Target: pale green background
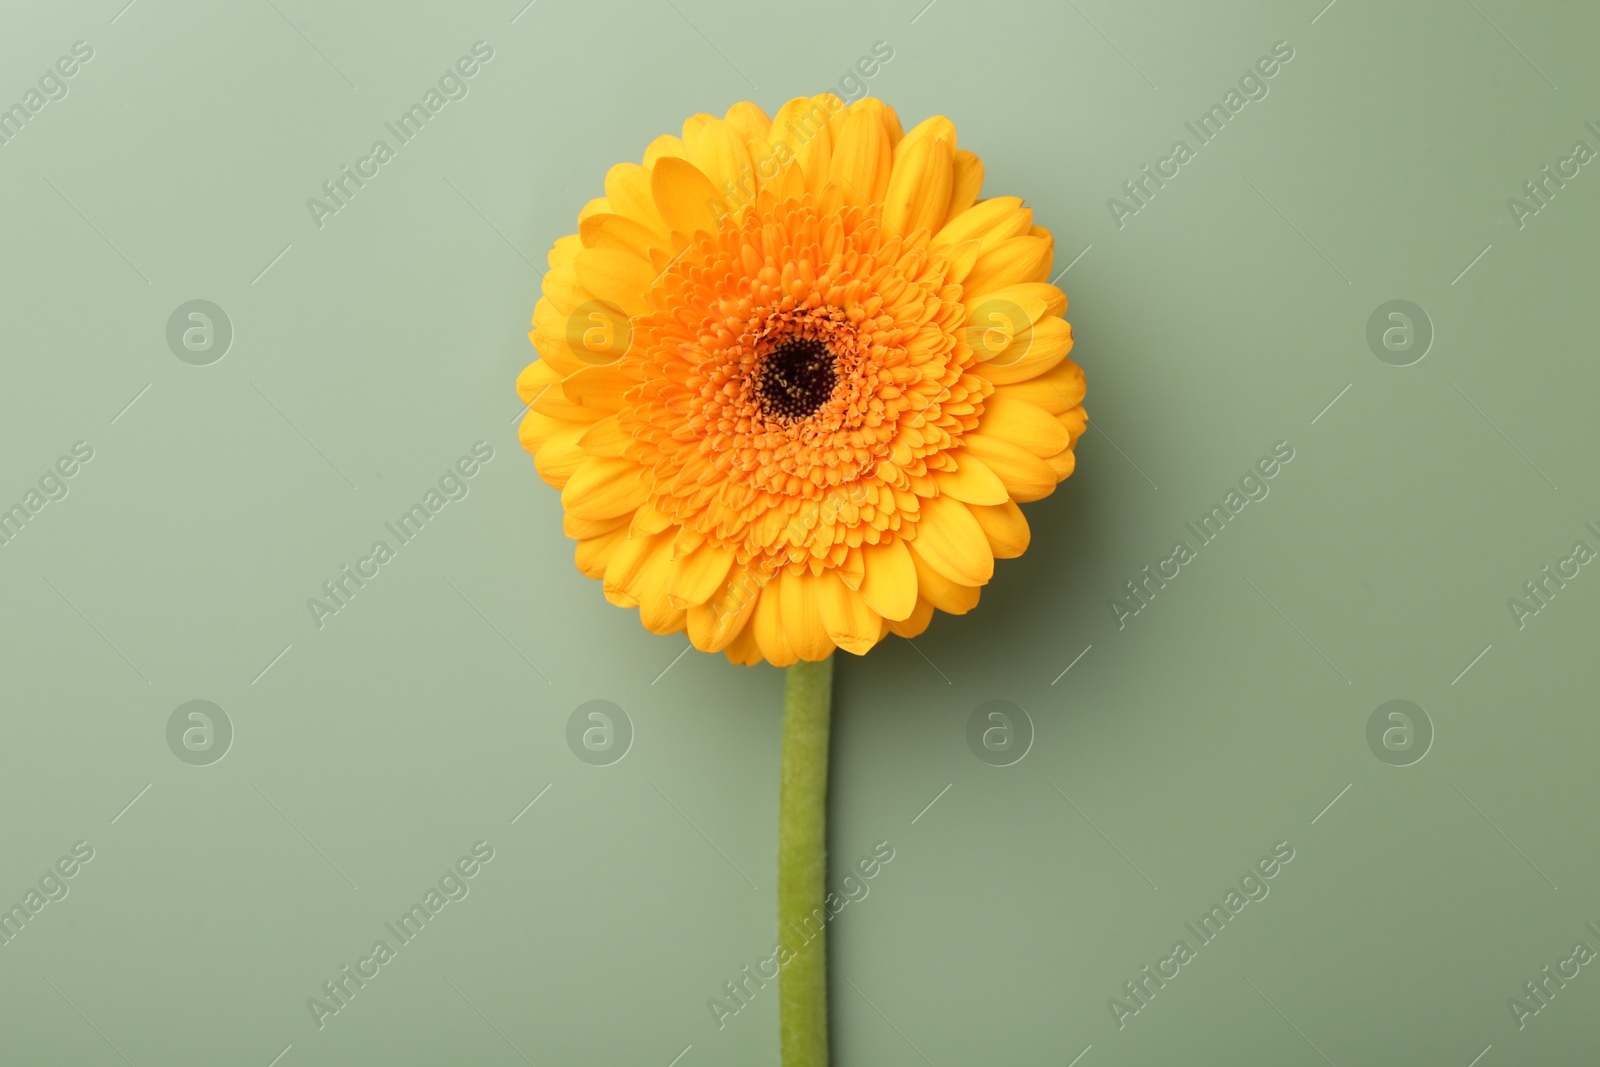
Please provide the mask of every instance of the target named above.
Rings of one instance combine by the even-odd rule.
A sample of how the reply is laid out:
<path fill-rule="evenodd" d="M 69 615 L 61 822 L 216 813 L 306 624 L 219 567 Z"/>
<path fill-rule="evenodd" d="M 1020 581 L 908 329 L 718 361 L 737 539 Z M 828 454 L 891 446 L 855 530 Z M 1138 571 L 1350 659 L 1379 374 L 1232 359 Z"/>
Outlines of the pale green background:
<path fill-rule="evenodd" d="M 9 507 L 79 438 L 96 457 L 0 556 L 5 697 L 0 773 L 0 901 L 9 903 L 80 838 L 97 856 L 0 956 L 0 1056 L 8 1065 L 627 1064 L 776 1064 L 775 990 L 717 1030 L 705 1001 L 772 945 L 780 678 L 650 635 L 573 569 L 557 500 L 516 445 L 513 387 L 545 252 L 617 162 L 695 112 L 825 90 L 879 39 L 895 53 L 869 85 L 910 123 L 943 111 L 987 165 L 986 192 L 1023 195 L 1054 234 L 1064 278 L 1093 417 L 1073 478 L 1029 511 L 1033 549 L 1000 567 L 977 612 L 838 666 L 831 830 L 836 862 L 889 840 L 897 855 L 833 927 L 834 1044 L 839 1065 L 1416 1064 L 1575 1064 L 1600 1054 L 1600 962 L 1590 966 L 1519 1032 L 1505 1002 L 1600 920 L 1595 708 L 1600 569 L 1589 567 L 1519 632 L 1505 602 L 1600 520 L 1595 423 L 1600 166 L 1591 165 L 1520 231 L 1504 202 L 1600 119 L 1592 5 L 1491 0 L 1233 2 L 749 4 L 703 0 L 373 5 L 78 0 L 8 7 L 0 40 L 0 102 L 16 99 L 79 38 L 96 55 L 0 154 L 4 215 L 0 500 Z M 1106 602 L 1279 439 L 1297 449 L 1271 490 L 1120 632 Z M 429 929 L 321 1031 L 305 1002 L 479 838 L 498 855 Z M 1279 839 L 1298 854 L 1224 934 L 1119 1033 L 1105 1004 Z M 480 38 L 496 53 L 456 101 L 319 232 L 304 203 Z M 1105 202 L 1281 39 L 1297 53 L 1257 101 L 1121 231 Z M 304 603 L 480 438 L 496 459 L 321 632 Z M 997 770 L 966 749 L 968 714 L 995 698 L 1027 708 L 1038 736 L 1022 763 Z M 1420 703 L 1438 732 L 1424 761 L 1398 770 L 1367 749 L 1367 716 L 1392 697 Z M 1426 308 L 1438 336 L 1420 364 L 1395 369 L 1366 348 L 1367 316 L 1395 297 Z M 592 768 L 566 748 L 567 715 L 596 697 L 624 707 L 637 735 L 622 763 Z M 196 769 L 167 749 L 168 714 L 195 697 L 221 704 L 237 729 L 225 760 Z M 197 297 L 225 308 L 236 338 L 220 363 L 194 368 L 166 349 L 168 314 Z"/>

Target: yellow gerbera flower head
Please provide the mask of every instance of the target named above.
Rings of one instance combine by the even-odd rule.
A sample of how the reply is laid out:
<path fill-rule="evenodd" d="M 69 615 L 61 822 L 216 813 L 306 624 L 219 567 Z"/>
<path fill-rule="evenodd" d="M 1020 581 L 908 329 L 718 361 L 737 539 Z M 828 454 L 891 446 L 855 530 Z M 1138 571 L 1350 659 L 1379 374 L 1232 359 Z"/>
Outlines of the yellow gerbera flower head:
<path fill-rule="evenodd" d="M 577 540 L 576 565 L 655 634 L 686 630 L 692 645 L 745 664 L 823 660 L 836 647 L 861 655 L 889 633 L 915 637 L 937 609 L 958 615 L 973 608 L 998 559 L 1021 555 L 1030 533 L 1018 504 L 1044 497 L 1074 469 L 1073 444 L 1086 426 L 1083 373 L 1067 356 L 1072 346 L 1064 293 L 1049 282 L 1054 240 L 1015 196 L 978 200 L 984 170 L 945 117 L 932 117 L 905 134 L 893 109 L 870 97 L 849 105 L 829 94 L 789 101 L 772 121 L 753 103 L 736 103 L 722 120 L 702 113 L 647 147 L 642 164 L 618 163 L 605 177 L 605 194 L 579 212 L 579 232 L 555 241 L 529 335 L 539 354 L 516 383 L 530 410 L 519 433 L 545 481 L 562 491 L 565 533 Z"/>

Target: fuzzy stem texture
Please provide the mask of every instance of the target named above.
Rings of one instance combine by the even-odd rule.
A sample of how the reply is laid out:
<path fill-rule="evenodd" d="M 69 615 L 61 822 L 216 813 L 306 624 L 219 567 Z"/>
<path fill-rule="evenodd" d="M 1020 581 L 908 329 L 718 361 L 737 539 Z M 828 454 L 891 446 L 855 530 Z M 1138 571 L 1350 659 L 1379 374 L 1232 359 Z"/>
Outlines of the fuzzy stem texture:
<path fill-rule="evenodd" d="M 782 736 L 778 852 L 778 938 L 795 954 L 782 968 L 779 981 L 781 1054 L 782 1067 L 826 1067 L 829 1063 L 825 887 L 827 871 L 826 802 L 828 779 L 831 689 L 833 664 L 832 656 L 820 662 L 798 662 L 787 668 Z"/>

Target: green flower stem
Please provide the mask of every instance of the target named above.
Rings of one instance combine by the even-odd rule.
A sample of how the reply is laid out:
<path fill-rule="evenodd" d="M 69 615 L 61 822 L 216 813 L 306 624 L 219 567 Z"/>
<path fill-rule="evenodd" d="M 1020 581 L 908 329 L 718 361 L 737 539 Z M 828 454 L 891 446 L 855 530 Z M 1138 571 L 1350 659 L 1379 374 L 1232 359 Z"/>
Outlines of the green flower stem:
<path fill-rule="evenodd" d="M 795 954 L 781 970 L 779 982 L 781 1053 L 782 1067 L 827 1067 L 829 1060 L 828 1037 L 825 885 L 827 872 L 826 803 L 828 776 L 831 690 L 833 663 L 831 656 L 819 663 L 800 661 L 787 668 L 782 738 L 778 852 L 778 939 Z"/>

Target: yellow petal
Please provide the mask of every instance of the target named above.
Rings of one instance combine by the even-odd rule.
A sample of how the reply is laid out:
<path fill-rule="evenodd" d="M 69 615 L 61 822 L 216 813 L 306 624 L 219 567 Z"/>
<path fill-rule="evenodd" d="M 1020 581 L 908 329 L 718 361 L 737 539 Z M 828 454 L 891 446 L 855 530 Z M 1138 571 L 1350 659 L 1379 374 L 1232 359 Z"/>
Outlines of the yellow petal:
<path fill-rule="evenodd" d="M 984 251 L 1007 238 L 1026 234 L 1032 225 L 1032 211 L 1024 206 L 1020 197 L 1003 196 L 981 202 L 948 221 L 935 236 L 933 244 L 953 244 L 978 238 Z"/>
<path fill-rule="evenodd" d="M 779 600 L 782 623 L 789 646 L 799 658 L 813 662 L 826 658 L 836 647 L 830 639 L 822 619 L 817 586 L 822 580 L 808 571 L 797 574 L 784 570 L 774 582 L 779 588 Z"/>
<path fill-rule="evenodd" d="M 617 412 L 622 408 L 623 395 L 634 383 L 614 366 L 590 366 L 572 374 L 563 381 L 562 388 L 568 399 L 581 407 L 606 414 Z"/>
<path fill-rule="evenodd" d="M 573 402 L 566 395 L 563 388 L 553 387 L 546 390 L 535 399 L 531 406 L 532 410 L 568 422 L 592 423 L 603 417 L 603 413 L 593 409 L 584 408 Z"/>
<path fill-rule="evenodd" d="M 981 253 L 976 264 L 964 283 L 963 298 L 968 300 L 1001 287 L 1021 282 L 1041 281 L 1048 271 L 1053 251 L 1052 244 L 1041 238 L 1027 235 L 1008 238 Z"/>
<path fill-rule="evenodd" d="M 581 539 L 575 547 L 574 557 L 577 568 L 584 576 L 597 580 L 603 579 L 607 566 L 616 549 L 627 538 L 627 531 L 625 526 L 590 538 Z"/>
<path fill-rule="evenodd" d="M 806 180 L 804 168 L 798 161 L 792 160 L 782 166 L 776 179 L 763 187 L 770 191 L 778 201 L 802 198 L 806 192 L 805 184 Z"/>
<path fill-rule="evenodd" d="M 991 369 L 1005 367 L 1021 361 L 1030 351 L 1034 334 L 1033 327 L 1038 316 L 1043 310 L 1043 302 L 1035 298 L 1024 298 L 1020 303 L 1004 297 L 983 296 L 966 305 L 967 315 L 964 337 L 976 360 L 984 365 L 983 373 L 987 376 Z"/>
<path fill-rule="evenodd" d="M 931 141 L 941 139 L 947 141 L 953 150 L 957 147 L 957 134 L 953 123 L 946 116 L 936 115 L 926 119 L 905 134 L 903 139 L 895 147 L 895 163 L 899 164 L 901 153 L 919 141 Z"/>
<path fill-rule="evenodd" d="M 1062 316 L 1067 308 L 1067 296 L 1061 289 L 1047 282 L 1022 282 L 991 290 L 980 297 L 964 297 L 965 301 L 978 302 L 1004 299 L 1016 303 L 1032 312 L 1037 308 L 1037 314 L 1032 314 L 1030 321 L 1037 322 L 1044 318 Z"/>
<path fill-rule="evenodd" d="M 651 186 L 652 170 L 636 164 L 618 163 L 609 170 L 605 180 L 606 200 L 612 212 L 623 215 L 664 236 L 667 228 L 655 204 Z"/>
<path fill-rule="evenodd" d="M 681 529 L 674 541 L 674 552 L 676 559 L 686 556 L 697 549 L 706 539 L 703 533 L 686 527 Z"/>
<path fill-rule="evenodd" d="M 1074 446 L 1077 439 L 1087 427 L 1088 419 L 1086 410 L 1080 405 L 1056 415 L 1058 419 L 1068 431 L 1071 442 Z"/>
<path fill-rule="evenodd" d="M 590 457 L 575 471 L 562 490 L 562 504 L 565 509 L 580 517 L 602 519 L 632 512 L 646 501 L 648 494 L 642 471 L 638 464 L 624 459 Z"/>
<path fill-rule="evenodd" d="M 749 142 L 767 140 L 771 125 L 771 120 L 759 106 L 749 101 L 742 101 L 731 106 L 726 113 L 725 121 L 734 128 Z"/>
<path fill-rule="evenodd" d="M 562 378 L 587 365 L 609 361 L 609 354 L 599 358 L 581 347 L 586 339 L 610 339 L 621 352 L 631 340 L 631 327 L 627 316 L 618 308 L 590 300 L 586 295 L 582 313 L 573 308 L 562 313 L 549 298 L 542 298 L 536 303 L 529 337 L 543 360 Z M 598 326 L 604 327 L 592 336 L 585 332 Z M 575 350 L 572 342 L 575 338 L 580 344 Z M 581 322 L 583 329 L 574 329 Z M 618 336 L 619 325 L 623 336 Z"/>
<path fill-rule="evenodd" d="M 576 540 L 587 540 L 621 529 L 624 533 L 629 524 L 627 515 L 601 520 L 582 519 L 570 514 L 563 514 L 562 528 L 565 535 Z"/>
<path fill-rule="evenodd" d="M 1009 499 L 1005 484 L 979 459 L 967 450 L 957 450 L 949 455 L 958 464 L 955 472 L 941 471 L 934 473 L 934 479 L 941 492 L 970 505 L 1000 505 Z"/>
<path fill-rule="evenodd" d="M 1036 405 L 997 393 L 985 401 L 984 410 L 978 425 L 978 432 L 986 436 L 1011 442 L 1042 458 L 1057 454 L 1070 443 L 1066 428 L 1052 415 Z"/>
<path fill-rule="evenodd" d="M 519 397 L 526 405 L 531 405 L 555 383 L 560 380 L 561 375 L 547 363 L 541 360 L 535 360 L 524 368 L 517 378 L 516 389 Z"/>
<path fill-rule="evenodd" d="M 669 156 L 684 157 L 686 153 L 684 143 L 680 138 L 672 135 L 660 135 L 646 148 L 643 158 L 643 164 L 646 169 L 652 168 L 660 159 Z"/>
<path fill-rule="evenodd" d="M 798 163 L 805 178 L 805 189 L 819 195 L 829 175 L 832 144 L 827 107 L 815 99 L 802 97 L 788 101 L 774 118 L 770 135 L 774 154 L 780 164 L 792 159 Z"/>
<path fill-rule="evenodd" d="M 574 262 L 551 268 L 545 275 L 541 283 L 541 291 L 545 300 L 558 312 L 563 316 L 569 314 L 578 306 L 592 297 L 580 283 L 577 277 Z"/>
<path fill-rule="evenodd" d="M 871 608 L 883 617 L 892 620 L 904 620 L 915 607 L 917 596 L 917 578 L 910 551 L 904 539 L 898 538 L 862 547 L 863 575 L 860 585 L 860 593 Z"/>
<path fill-rule="evenodd" d="M 576 423 L 564 425 L 544 441 L 535 456 L 537 471 L 547 484 L 562 490 L 569 483 L 572 476 L 588 458 L 581 446 L 580 439 L 588 424 Z"/>
<path fill-rule="evenodd" d="M 648 261 L 652 247 L 665 247 L 665 242 L 661 236 L 640 223 L 628 217 L 611 213 L 598 213 L 585 218 L 580 224 L 580 236 L 584 246 L 592 248 L 609 247 L 632 253 L 642 259 Z"/>
<path fill-rule="evenodd" d="M 1018 336 L 998 355 L 982 364 L 981 373 L 997 385 L 1025 381 L 1056 367 L 1072 349 L 1073 339 L 1070 324 L 1060 318 L 1043 318 Z"/>
<path fill-rule="evenodd" d="M 642 316 L 651 310 L 644 296 L 653 284 L 656 273 L 648 262 L 635 254 L 614 248 L 587 248 L 576 258 L 575 267 L 583 287 L 597 299 L 613 304 L 629 316 Z"/>
<path fill-rule="evenodd" d="M 1082 402 L 1086 389 L 1083 371 L 1076 363 L 1064 358 L 1055 368 L 1023 381 L 998 386 L 994 395 L 1004 395 L 1034 403 L 1054 415 L 1060 416 Z"/>
<path fill-rule="evenodd" d="M 763 657 L 775 666 L 785 667 L 794 663 L 798 657 L 793 650 L 785 634 L 779 603 L 779 582 L 769 580 L 760 590 L 748 625 Z"/>
<path fill-rule="evenodd" d="M 1031 535 L 1027 521 L 1020 507 L 1010 500 L 1000 505 L 972 507 L 972 512 L 988 539 L 992 553 L 998 560 L 1020 557 L 1029 545 Z"/>
<path fill-rule="evenodd" d="M 864 567 L 862 551 L 864 546 L 858 546 L 847 551 L 844 559 L 838 566 L 836 571 L 847 587 L 859 591 L 864 575 Z"/>
<path fill-rule="evenodd" d="M 920 513 L 910 545 L 913 554 L 953 582 L 968 586 L 980 586 L 993 576 L 993 558 L 982 530 L 967 505 L 951 497 L 941 496 L 922 500 Z"/>
<path fill-rule="evenodd" d="M 700 651 L 715 652 L 728 648 L 746 630 L 762 586 L 755 574 L 743 567 L 736 566 L 729 574 L 719 589 L 704 604 L 689 607 L 686 626 L 690 640 Z"/>
<path fill-rule="evenodd" d="M 931 622 L 935 606 L 927 599 L 919 599 L 913 612 L 903 621 L 888 621 L 889 630 L 899 636 L 912 639 L 922 634 Z"/>
<path fill-rule="evenodd" d="M 952 163 L 953 177 L 950 201 L 947 212 L 947 218 L 955 218 L 974 204 L 980 194 L 984 176 L 983 162 L 972 152 L 958 149 L 954 154 Z"/>
<path fill-rule="evenodd" d="M 753 627 L 746 624 L 726 647 L 726 655 L 731 662 L 746 666 L 756 666 L 765 660 L 762 651 L 756 639 Z"/>
<path fill-rule="evenodd" d="M 937 251 L 947 262 L 946 280 L 951 283 L 962 284 L 976 263 L 981 243 L 977 240 L 969 240 L 953 246 L 944 246 Z"/>
<path fill-rule="evenodd" d="M 621 429 L 618 418 L 612 415 L 587 426 L 581 440 L 584 451 L 590 455 L 617 458 L 621 458 L 630 439 Z"/>
<path fill-rule="evenodd" d="M 736 198 L 733 193 L 749 185 L 753 175 L 751 159 L 743 135 L 731 125 L 719 119 L 711 118 L 686 142 L 687 158 L 708 180 L 724 201 L 737 198 L 740 202 L 748 202 L 750 198 L 740 192 Z"/>
<path fill-rule="evenodd" d="M 831 92 L 814 95 L 811 100 L 828 116 L 830 143 L 836 147 L 849 111 L 846 103 L 838 96 Z"/>
<path fill-rule="evenodd" d="M 904 136 L 903 127 L 894 108 L 884 103 L 882 107 L 882 113 L 891 141 L 891 146 L 897 146 Z"/>
<path fill-rule="evenodd" d="M 842 189 L 845 204 L 856 206 L 881 202 L 887 190 L 891 169 L 892 148 L 880 114 L 868 109 L 852 110 L 844 122 L 838 143 L 833 150 L 830 163 L 830 179 Z"/>
<path fill-rule="evenodd" d="M 1058 481 L 1064 480 L 1072 474 L 1075 469 L 1075 452 L 1070 449 L 1066 449 L 1054 456 L 1047 458 L 1046 462 L 1051 468 Z"/>
<path fill-rule="evenodd" d="M 555 268 L 570 265 L 584 245 L 580 235 L 566 235 L 556 240 L 546 257 L 551 268 Z"/>
<path fill-rule="evenodd" d="M 749 101 L 735 103 L 726 113 L 725 120 L 743 140 L 751 167 L 750 180 L 736 190 L 737 194 L 728 196 L 730 208 L 736 209 L 752 203 L 759 192 L 770 187 L 772 180 L 778 177 L 780 167 L 770 159 L 772 153 L 769 141 L 772 122 L 762 109 Z"/>
<path fill-rule="evenodd" d="M 671 534 L 663 534 L 653 539 L 640 574 L 639 588 L 640 621 L 649 632 L 662 635 L 673 633 L 684 628 L 686 613 L 681 605 L 674 603 L 667 590 L 676 566 L 670 555 Z"/>
<path fill-rule="evenodd" d="M 571 424 L 531 410 L 521 421 L 518 428 L 519 442 L 530 454 L 536 454 L 542 445 L 559 430 Z"/>
<path fill-rule="evenodd" d="M 976 433 L 967 433 L 962 438 L 962 445 L 985 463 L 1002 481 L 1013 499 L 1019 502 L 1027 502 L 1043 498 L 1053 490 L 1057 481 L 1052 470 L 1043 460 L 1015 444 Z"/>
<path fill-rule="evenodd" d="M 687 235 L 697 232 L 715 232 L 718 218 L 727 211 L 725 199 L 702 171 L 687 160 L 668 157 L 660 161 L 651 174 L 651 186 L 655 204 L 661 215 L 671 229 Z"/>
<path fill-rule="evenodd" d="M 893 167 L 884 200 L 884 218 L 895 234 L 908 238 L 918 230 L 935 231 L 944 224 L 952 178 L 951 165 L 952 142 L 941 138 L 921 138 L 914 140 L 909 136 L 895 151 Z M 976 269 L 983 264 L 981 255 Z"/>
<path fill-rule="evenodd" d="M 667 592 L 683 606 L 702 605 L 721 588 L 735 560 L 734 551 L 705 542 L 695 552 L 676 560 L 674 572 Z"/>
<path fill-rule="evenodd" d="M 609 602 L 620 607 L 638 606 L 643 569 L 656 540 L 650 537 L 636 537 L 629 535 L 618 541 L 605 568 L 603 583 L 604 595 Z"/>
<path fill-rule="evenodd" d="M 939 610 L 951 614 L 964 614 L 972 609 L 978 603 L 980 591 L 979 587 L 960 584 L 952 581 L 932 568 L 920 555 L 913 554 L 918 580 L 919 598 L 931 604 Z"/>
<path fill-rule="evenodd" d="M 821 619 L 829 640 L 840 648 L 857 655 L 863 655 L 876 644 L 881 632 L 881 616 L 871 609 L 860 594 L 848 588 L 836 573 L 826 572 L 814 581 L 814 594 L 818 599 Z"/>
<path fill-rule="evenodd" d="M 674 525 L 673 519 L 648 502 L 639 507 L 635 512 L 630 523 L 630 535 L 634 537 L 649 537 L 661 532 Z"/>

